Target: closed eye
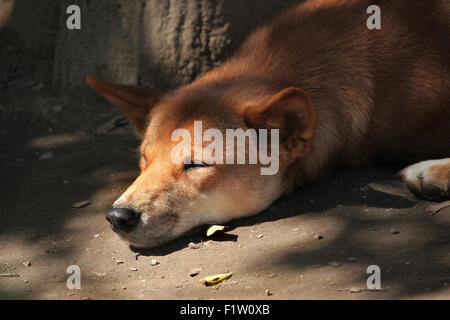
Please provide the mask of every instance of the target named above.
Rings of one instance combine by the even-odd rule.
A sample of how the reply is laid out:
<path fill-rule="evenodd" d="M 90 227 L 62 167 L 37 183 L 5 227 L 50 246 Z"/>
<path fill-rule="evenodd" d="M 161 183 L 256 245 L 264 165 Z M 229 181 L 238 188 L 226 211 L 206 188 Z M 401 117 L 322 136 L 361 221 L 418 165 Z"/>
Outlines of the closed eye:
<path fill-rule="evenodd" d="M 193 163 L 188 163 L 184 164 L 183 170 L 185 171 L 189 171 L 193 170 L 207 167 L 211 167 L 212 166 L 211 164 L 203 163 L 197 163 L 191 162 Z"/>

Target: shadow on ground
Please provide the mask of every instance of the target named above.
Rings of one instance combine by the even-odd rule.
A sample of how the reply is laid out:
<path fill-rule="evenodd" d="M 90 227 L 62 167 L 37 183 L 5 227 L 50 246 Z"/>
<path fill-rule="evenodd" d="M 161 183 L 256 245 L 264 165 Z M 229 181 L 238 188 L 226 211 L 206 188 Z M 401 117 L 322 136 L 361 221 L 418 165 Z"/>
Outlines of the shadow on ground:
<path fill-rule="evenodd" d="M 30 88 L 25 92 L 15 92 L 2 101 L 0 113 L 3 156 L 0 161 L 2 177 L 0 183 L 3 207 L 0 217 L 0 273 L 13 272 L 21 275 L 17 278 L 0 278 L 0 298 L 62 299 L 143 298 L 268 298 L 260 295 L 269 283 L 275 294 L 272 298 L 296 299 L 301 298 L 405 298 L 418 297 L 449 298 L 449 212 L 445 210 L 435 216 L 425 214 L 426 202 L 420 202 L 408 193 L 395 174 L 399 168 L 371 167 L 339 171 L 297 191 L 289 197 L 281 199 L 260 215 L 230 222 L 232 230 L 207 239 L 201 227 L 195 233 L 158 248 L 146 250 L 131 250 L 109 230 L 104 215 L 113 201 L 137 175 L 137 159 L 133 150 L 139 143 L 129 127 L 122 127 L 106 133 L 96 132 L 119 113 L 95 95 L 89 95 L 84 100 L 72 95 L 62 97 Z M 236 280 L 215 291 L 207 290 L 187 276 L 188 269 L 199 264 L 208 272 L 214 272 L 224 265 L 236 272 Z M 382 283 L 388 290 L 383 293 L 365 293 L 349 296 L 345 289 L 365 286 L 367 265 L 379 265 L 382 270 Z M 68 292 L 65 283 L 67 278 L 66 267 L 72 264 L 82 265 L 84 289 L 80 292 Z M 85 208 L 75 210 L 71 204 L 86 200 L 92 203 Z M 161 259 L 161 265 L 151 268 L 149 258 Z M 195 251 L 187 245 L 192 242 L 201 248 Z M 45 153 L 50 159 L 40 160 Z M 32 266 L 24 265 L 29 260 Z"/>

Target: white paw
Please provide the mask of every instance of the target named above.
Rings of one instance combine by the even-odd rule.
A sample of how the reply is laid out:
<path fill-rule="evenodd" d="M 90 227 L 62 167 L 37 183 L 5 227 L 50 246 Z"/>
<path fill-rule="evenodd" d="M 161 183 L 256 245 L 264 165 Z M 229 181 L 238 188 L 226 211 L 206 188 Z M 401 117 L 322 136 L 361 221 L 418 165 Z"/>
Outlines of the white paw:
<path fill-rule="evenodd" d="M 409 190 L 418 197 L 430 200 L 438 200 L 449 196 L 449 181 L 448 170 L 445 168 L 449 168 L 450 158 L 445 159 L 424 161 L 410 166 L 402 170 L 400 174 L 401 174 Z"/>

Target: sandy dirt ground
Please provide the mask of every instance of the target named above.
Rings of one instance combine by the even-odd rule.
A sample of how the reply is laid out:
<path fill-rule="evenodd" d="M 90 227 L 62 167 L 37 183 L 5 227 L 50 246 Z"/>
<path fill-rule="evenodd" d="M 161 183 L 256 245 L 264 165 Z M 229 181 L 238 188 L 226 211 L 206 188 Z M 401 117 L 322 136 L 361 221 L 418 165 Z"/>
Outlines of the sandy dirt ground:
<path fill-rule="evenodd" d="M 136 148 L 139 142 L 128 125 L 108 131 L 105 124 L 121 114 L 101 98 L 93 95 L 83 98 L 75 94 L 57 95 L 41 85 L 30 84 L 28 88 L 2 95 L 0 103 L 1 127 L 1 145 L 0 274 L 15 273 L 16 277 L 0 277 L 0 298 L 43 299 L 423 299 L 450 299 L 450 209 L 445 209 L 432 216 L 425 211 L 430 203 L 417 200 L 406 189 L 395 174 L 399 168 L 371 167 L 339 171 L 280 200 L 260 215 L 230 223 L 233 229 L 207 239 L 203 230 L 159 248 L 137 252 L 132 250 L 111 231 L 104 217 L 112 203 L 138 174 Z M 382 291 L 366 291 L 367 270 L 368 265 L 378 265 L 381 269 Z M 81 290 L 69 290 L 66 286 L 66 267 L 76 264 L 81 268 Z M 225 272 L 233 272 L 232 278 L 216 286 L 206 287 L 199 282 L 202 277 Z M 79 209 L 72 208 L 73 203 L 89 200 L 89 205 Z M 202 270 L 192 278 L 189 272 L 196 267 Z M 159 263 L 153 267 L 151 260 L 156 259 Z"/>

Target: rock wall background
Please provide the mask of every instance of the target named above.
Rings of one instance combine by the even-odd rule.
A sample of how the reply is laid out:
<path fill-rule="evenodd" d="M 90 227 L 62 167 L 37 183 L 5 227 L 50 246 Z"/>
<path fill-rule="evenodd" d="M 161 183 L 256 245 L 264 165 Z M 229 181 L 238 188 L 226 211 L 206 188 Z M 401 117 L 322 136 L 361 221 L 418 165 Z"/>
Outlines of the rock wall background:
<path fill-rule="evenodd" d="M 187 83 L 221 63 L 251 31 L 285 9 L 302 1 L 299 0 L 125 0 L 0 0 L 0 82 L 2 88 L 33 81 L 48 83 L 59 89 L 84 87 L 85 75 L 93 74 L 111 81 L 157 87 L 164 89 L 176 87 Z M 81 30 L 71 31 L 66 28 L 66 7 L 75 3 L 81 7 Z"/>

